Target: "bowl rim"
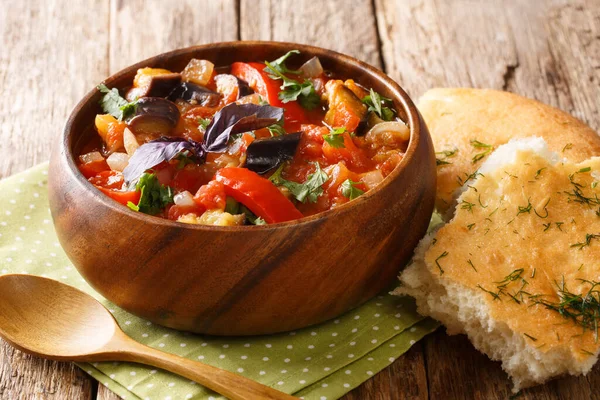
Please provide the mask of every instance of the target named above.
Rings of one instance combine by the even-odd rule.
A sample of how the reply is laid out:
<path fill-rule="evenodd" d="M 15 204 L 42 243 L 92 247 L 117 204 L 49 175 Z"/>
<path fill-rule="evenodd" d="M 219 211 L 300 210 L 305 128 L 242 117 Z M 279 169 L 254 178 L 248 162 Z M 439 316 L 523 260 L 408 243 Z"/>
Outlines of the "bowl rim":
<path fill-rule="evenodd" d="M 265 225 L 220 226 L 183 223 L 134 211 L 110 198 L 93 186 L 78 169 L 75 161 L 76 157 L 72 151 L 75 132 L 72 133 L 74 123 L 80 113 L 98 92 L 95 86 L 79 101 L 71 112 L 61 133 L 60 142 L 60 156 L 66 159 L 68 171 L 68 179 L 72 179 L 104 206 L 126 217 L 136 218 L 145 223 L 160 225 L 164 227 L 219 232 L 274 230 L 317 223 L 325 218 L 330 218 L 342 213 L 346 213 L 357 207 L 376 195 L 401 175 L 403 171 L 413 158 L 426 131 L 421 130 L 420 118 L 418 110 L 406 91 L 383 71 L 351 56 L 332 50 L 310 45 L 283 41 L 224 41 L 176 49 L 153 56 L 126 67 L 111 75 L 102 81 L 108 87 L 123 75 L 129 74 L 133 71 L 173 57 L 210 49 L 231 47 L 235 50 L 244 47 L 266 46 L 279 47 L 283 51 L 296 49 L 311 56 L 326 56 L 335 58 L 338 63 L 349 65 L 353 69 L 357 69 L 365 71 L 390 89 L 396 107 L 401 106 L 408 118 L 407 122 L 410 134 L 409 143 L 402 160 L 387 177 L 373 189 L 355 199 L 329 210 L 295 220 Z"/>

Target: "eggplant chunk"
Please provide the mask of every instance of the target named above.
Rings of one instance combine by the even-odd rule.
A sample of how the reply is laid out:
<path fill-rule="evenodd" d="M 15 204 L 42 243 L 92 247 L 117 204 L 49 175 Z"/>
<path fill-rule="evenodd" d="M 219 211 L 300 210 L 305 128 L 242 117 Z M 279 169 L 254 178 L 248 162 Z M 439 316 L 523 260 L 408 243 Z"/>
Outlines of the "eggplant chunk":
<path fill-rule="evenodd" d="M 172 102 L 163 98 L 157 97 L 145 97 L 138 100 L 136 112 L 133 118 L 129 121 L 128 126 L 131 131 L 136 134 L 163 135 L 167 135 L 170 131 L 177 123 L 180 117 L 180 113 L 176 105 Z"/>
<path fill-rule="evenodd" d="M 151 76 L 146 84 L 142 86 L 130 89 L 126 96 L 128 101 L 133 101 L 137 98 L 148 97 L 167 97 L 181 81 L 181 74 L 177 73 L 165 73 Z"/>
<path fill-rule="evenodd" d="M 254 90 L 249 86 L 247 82 L 236 77 L 238 86 L 238 99 L 240 99 L 246 96 L 254 94 Z"/>
<path fill-rule="evenodd" d="M 198 105 L 206 107 L 216 107 L 220 102 L 222 95 L 207 88 L 190 82 L 182 82 L 171 91 L 167 98 L 172 101 L 175 101 L 181 99 L 195 105 Z"/>

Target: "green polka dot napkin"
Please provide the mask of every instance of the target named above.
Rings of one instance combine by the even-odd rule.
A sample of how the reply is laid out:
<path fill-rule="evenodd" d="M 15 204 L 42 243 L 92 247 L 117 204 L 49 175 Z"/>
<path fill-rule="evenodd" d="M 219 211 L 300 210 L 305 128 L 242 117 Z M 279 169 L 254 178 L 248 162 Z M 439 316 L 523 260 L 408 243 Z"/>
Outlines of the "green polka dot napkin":
<path fill-rule="evenodd" d="M 337 399 L 390 364 L 420 338 L 436 329 L 438 324 L 417 314 L 412 300 L 384 294 L 332 321 L 297 331 L 261 337 L 229 338 L 202 336 L 178 331 L 158 326 L 127 313 L 101 297 L 85 282 L 63 252 L 55 235 L 47 202 L 47 163 L 0 181 L 0 273 L 26 273 L 44 276 L 61 281 L 89 293 L 102 302 L 114 315 L 127 335 L 138 341 L 151 347 L 232 371 L 262 383 L 305 399 Z M 189 380 L 164 371 L 132 363 L 104 362 L 91 364 L 79 364 L 86 372 L 125 399 L 219 399 L 223 397 Z"/>

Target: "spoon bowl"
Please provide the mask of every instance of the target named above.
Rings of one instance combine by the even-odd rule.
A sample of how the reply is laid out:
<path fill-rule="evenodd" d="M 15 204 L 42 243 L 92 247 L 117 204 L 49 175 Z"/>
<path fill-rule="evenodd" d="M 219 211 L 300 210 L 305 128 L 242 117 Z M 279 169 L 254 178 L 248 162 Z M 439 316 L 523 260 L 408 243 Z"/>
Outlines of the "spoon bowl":
<path fill-rule="evenodd" d="M 88 362 L 101 361 L 127 361 L 141 363 L 165 369 L 195 381 L 234 400 L 255 399 L 288 400 L 296 398 L 236 374 L 207 365 L 153 349 L 132 340 L 120 329 L 117 322 L 109 311 L 91 296 L 75 288 L 50 279 L 30 275 L 11 274 L 0 276 L 0 335 L 15 347 L 25 352 L 51 359 Z"/>
<path fill-rule="evenodd" d="M 92 354 L 102 349 L 111 339 L 118 328 L 112 315 L 98 302 L 90 296 L 71 287 L 52 280 L 26 275 L 7 275 L 0 278 L 0 333 L 6 340 L 28 352 L 39 354 L 56 359 L 71 359 L 83 353 Z"/>

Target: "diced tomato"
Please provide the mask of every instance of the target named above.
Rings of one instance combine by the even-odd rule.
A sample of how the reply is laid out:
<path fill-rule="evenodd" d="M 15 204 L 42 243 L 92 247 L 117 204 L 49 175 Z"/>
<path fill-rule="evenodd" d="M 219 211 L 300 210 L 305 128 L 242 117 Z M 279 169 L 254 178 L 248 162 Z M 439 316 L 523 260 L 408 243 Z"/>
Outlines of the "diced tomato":
<path fill-rule="evenodd" d="M 108 189 L 121 189 L 123 185 L 124 179 L 122 173 L 115 171 L 102 171 L 87 180 L 96 186 L 99 186 Z"/>
<path fill-rule="evenodd" d="M 332 119 L 329 121 L 331 126 L 336 127 L 346 127 L 347 132 L 354 132 L 357 128 L 361 121 L 360 117 L 356 115 L 353 110 L 347 107 L 345 103 L 338 103 L 337 107 L 332 115 L 333 115 Z"/>
<path fill-rule="evenodd" d="M 232 64 L 231 70 L 231 74 L 247 82 L 250 87 L 268 102 L 271 106 L 284 108 L 285 112 L 284 114 L 285 126 L 290 131 L 294 131 L 298 129 L 301 124 L 307 122 L 307 118 L 304 109 L 295 101 L 284 103 L 278 97 L 280 90 L 281 82 L 270 78 L 264 70 L 265 64 L 253 62 L 249 63 L 237 62 Z"/>
<path fill-rule="evenodd" d="M 247 148 L 255 139 L 253 136 L 248 133 L 244 133 L 241 138 L 242 143 L 241 148 L 241 149 L 244 153 L 247 149 Z"/>
<path fill-rule="evenodd" d="M 225 193 L 233 198 L 247 207 L 256 215 L 262 218 L 268 223 L 277 223 L 302 218 L 302 214 L 293 204 L 288 198 L 284 196 L 272 182 L 254 172 L 244 168 L 223 168 L 217 172 L 215 179 L 225 187 Z"/>
<path fill-rule="evenodd" d="M 130 202 L 135 203 L 133 204 L 138 204 L 140 199 L 141 193 L 138 191 L 123 191 L 101 187 L 95 186 L 105 194 L 120 203 L 126 205 Z"/>
<path fill-rule="evenodd" d="M 350 166 L 362 171 L 367 170 L 372 164 L 371 160 L 369 160 L 362 150 L 355 145 L 350 134 L 346 132 L 343 134 L 344 140 L 344 147 L 337 148 L 324 141 L 322 149 L 325 157 L 331 164 L 341 161 L 345 161 Z"/>
<path fill-rule="evenodd" d="M 213 180 L 207 184 L 200 187 L 195 196 L 194 195 L 194 200 L 198 205 L 202 206 L 206 209 L 221 209 L 221 210 L 225 209 L 226 203 L 226 193 L 224 185 L 220 181 Z"/>
<path fill-rule="evenodd" d="M 205 208 L 199 205 L 189 206 L 183 206 L 173 205 L 169 208 L 167 216 L 169 220 L 176 220 L 183 215 L 192 213 L 197 215 L 201 215 L 205 210 Z"/>
<path fill-rule="evenodd" d="M 205 165 L 187 164 L 184 168 L 176 170 L 170 185 L 171 186 L 180 191 L 186 190 L 192 193 L 196 193 L 201 186 L 209 182 L 214 174 L 213 169 Z"/>
<path fill-rule="evenodd" d="M 91 178 L 95 176 L 100 172 L 110 170 L 110 168 L 104 159 L 91 162 L 82 164 L 81 163 L 78 167 L 80 171 L 87 179 Z"/>
<path fill-rule="evenodd" d="M 342 204 L 350 200 L 342 194 L 341 184 L 348 179 L 358 183 L 353 186 L 363 191 L 367 191 L 368 189 L 364 183 L 360 182 L 360 176 L 357 174 L 351 171 L 341 162 L 330 168 L 331 168 L 328 172 L 330 179 L 326 184 L 326 191 L 330 200 L 331 204 L 336 205 Z"/>

